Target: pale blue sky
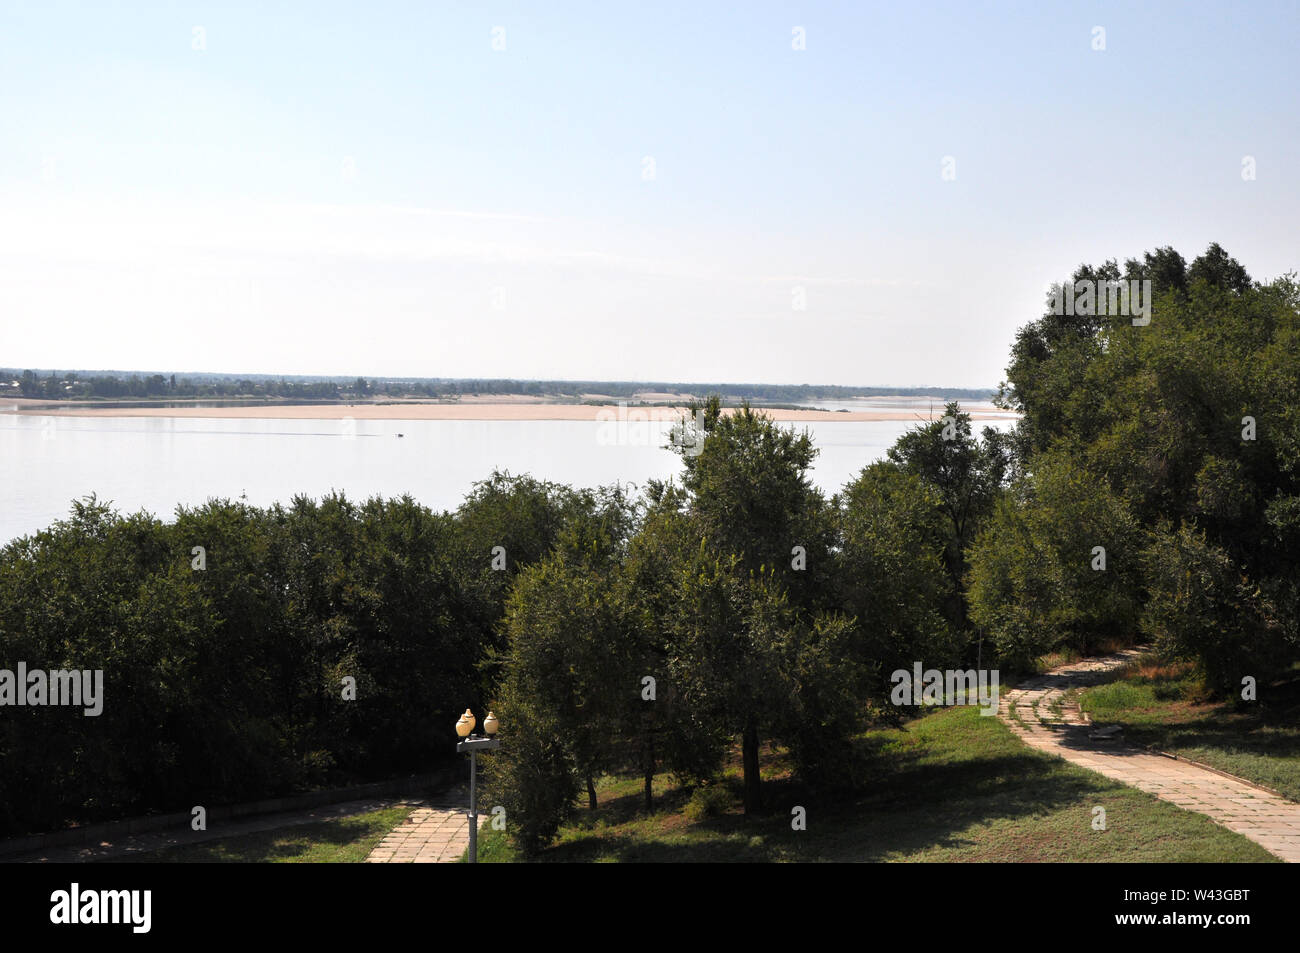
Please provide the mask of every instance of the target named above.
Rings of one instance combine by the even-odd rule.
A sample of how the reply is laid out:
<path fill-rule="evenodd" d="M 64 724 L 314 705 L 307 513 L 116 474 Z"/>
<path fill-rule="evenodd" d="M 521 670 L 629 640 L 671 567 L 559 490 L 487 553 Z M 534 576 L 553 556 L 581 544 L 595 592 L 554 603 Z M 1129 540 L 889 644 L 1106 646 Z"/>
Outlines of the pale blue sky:
<path fill-rule="evenodd" d="M 1190 258 L 1217 239 L 1258 278 L 1300 268 L 1298 3 L 593 4 L 555 3 L 68 4 L 4 2 L 0 17 L 0 365 L 391 375 L 977 385 L 1000 381 L 1014 329 L 1039 314 L 1044 289 L 1078 264 L 1171 243 Z M 1255 157 L 1257 179 L 1242 180 L 1242 157 Z M 955 180 L 941 178 L 943 157 L 955 158 Z M 794 28 L 804 28 L 806 50 L 791 49 Z M 1094 26 L 1105 28 L 1105 50 L 1093 50 Z"/>

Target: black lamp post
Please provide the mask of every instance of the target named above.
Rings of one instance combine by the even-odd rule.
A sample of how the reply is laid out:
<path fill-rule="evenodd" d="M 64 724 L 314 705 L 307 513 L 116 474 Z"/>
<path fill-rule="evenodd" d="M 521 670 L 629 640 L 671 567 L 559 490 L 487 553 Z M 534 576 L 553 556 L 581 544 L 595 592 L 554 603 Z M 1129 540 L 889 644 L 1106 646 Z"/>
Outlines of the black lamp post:
<path fill-rule="evenodd" d="M 455 726 L 457 733 L 461 739 L 457 745 L 457 752 L 468 752 L 470 756 L 470 799 L 469 822 L 469 844 L 468 855 L 470 863 L 477 863 L 477 832 L 476 757 L 479 750 L 495 750 L 501 742 L 495 736 L 500 723 L 490 710 L 483 724 L 485 736 L 472 733 L 477 721 L 468 707 Z"/>

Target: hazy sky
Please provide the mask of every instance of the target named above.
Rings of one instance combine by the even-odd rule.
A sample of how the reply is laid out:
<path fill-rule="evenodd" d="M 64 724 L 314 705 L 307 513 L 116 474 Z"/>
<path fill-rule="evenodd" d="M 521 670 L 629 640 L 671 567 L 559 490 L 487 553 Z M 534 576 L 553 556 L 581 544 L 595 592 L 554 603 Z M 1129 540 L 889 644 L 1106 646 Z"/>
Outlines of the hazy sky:
<path fill-rule="evenodd" d="M 1172 243 L 1190 259 L 1218 240 L 1259 279 L 1300 268 L 1300 80 L 1297 2 L 1267 3 L 626 3 L 0 3 L 0 366 L 343 374 L 977 386 L 1000 381 L 1014 329 L 1040 314 L 1045 288 L 1078 265 Z"/>

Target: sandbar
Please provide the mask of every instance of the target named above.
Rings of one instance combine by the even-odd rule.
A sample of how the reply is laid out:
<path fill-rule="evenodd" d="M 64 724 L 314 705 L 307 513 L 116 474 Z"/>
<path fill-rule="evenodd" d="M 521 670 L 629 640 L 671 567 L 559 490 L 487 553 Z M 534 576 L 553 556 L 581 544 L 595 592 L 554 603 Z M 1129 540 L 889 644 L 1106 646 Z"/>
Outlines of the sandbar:
<path fill-rule="evenodd" d="M 395 402 L 342 404 L 252 404 L 240 406 L 133 406 L 91 405 L 19 398 L 0 401 L 0 412 L 42 416 L 295 419 L 546 421 L 676 420 L 683 415 L 685 407 L 569 403 L 532 401 Z M 894 407 L 847 411 L 755 407 L 776 421 L 927 421 L 943 417 L 943 403 L 937 399 L 934 406 Z M 1007 419 L 1015 417 L 990 405 L 967 405 L 972 421 Z"/>

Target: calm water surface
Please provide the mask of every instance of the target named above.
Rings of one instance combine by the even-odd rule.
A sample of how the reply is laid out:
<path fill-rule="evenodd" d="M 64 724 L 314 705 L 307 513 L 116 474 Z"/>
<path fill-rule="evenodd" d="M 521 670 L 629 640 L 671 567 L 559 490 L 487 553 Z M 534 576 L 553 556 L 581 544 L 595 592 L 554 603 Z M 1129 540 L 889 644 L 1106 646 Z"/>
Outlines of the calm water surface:
<path fill-rule="evenodd" d="M 312 420 L 45 417 L 0 415 L 0 545 L 67 516 L 71 500 L 95 493 L 125 513 L 142 509 L 169 520 L 177 505 L 198 506 L 210 498 L 246 498 L 261 507 L 302 493 L 314 497 L 339 489 L 353 499 L 408 494 L 434 509 L 455 509 L 476 481 L 486 478 L 494 468 L 578 486 L 665 479 L 681 472 L 681 459 L 665 448 L 669 423 L 650 423 L 618 430 L 595 421 L 514 421 Z M 914 421 L 840 421 L 785 425 L 808 429 L 820 451 L 811 477 L 827 494 L 837 491 L 867 464 L 879 458 Z M 992 424 L 1002 430 L 1014 423 L 1008 418 Z"/>

